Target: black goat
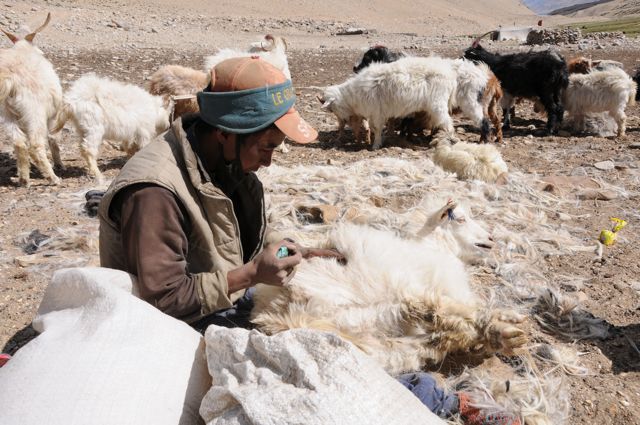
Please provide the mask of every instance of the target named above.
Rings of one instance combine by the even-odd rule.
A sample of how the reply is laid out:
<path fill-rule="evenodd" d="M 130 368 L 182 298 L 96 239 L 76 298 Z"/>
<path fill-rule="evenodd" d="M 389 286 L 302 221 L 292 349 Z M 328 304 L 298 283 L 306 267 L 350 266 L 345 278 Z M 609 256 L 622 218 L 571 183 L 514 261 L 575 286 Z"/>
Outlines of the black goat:
<path fill-rule="evenodd" d="M 401 52 L 398 53 L 389 51 L 389 48 L 379 45 L 378 45 L 371 48 L 364 54 L 362 59 L 358 65 L 354 66 L 353 71 L 354 73 L 358 73 L 361 70 L 369 66 L 370 64 L 375 62 L 388 63 L 394 62 L 401 58 L 407 56 Z"/>
<path fill-rule="evenodd" d="M 638 86 L 636 92 L 635 99 L 636 101 L 640 101 L 640 69 L 638 69 L 635 74 L 634 77 L 632 77 Z"/>
<path fill-rule="evenodd" d="M 485 62 L 490 68 L 500 81 L 505 95 L 502 102 L 503 110 L 503 129 L 510 129 L 510 111 L 515 97 L 538 98 L 544 106 L 548 116 L 547 129 L 550 133 L 555 133 L 563 119 L 564 111 L 562 103 L 562 95 L 568 84 L 568 73 L 566 61 L 559 54 L 549 51 L 521 53 L 500 55 L 491 53 L 486 50 L 476 42 L 464 52 L 464 57 L 471 60 Z"/>

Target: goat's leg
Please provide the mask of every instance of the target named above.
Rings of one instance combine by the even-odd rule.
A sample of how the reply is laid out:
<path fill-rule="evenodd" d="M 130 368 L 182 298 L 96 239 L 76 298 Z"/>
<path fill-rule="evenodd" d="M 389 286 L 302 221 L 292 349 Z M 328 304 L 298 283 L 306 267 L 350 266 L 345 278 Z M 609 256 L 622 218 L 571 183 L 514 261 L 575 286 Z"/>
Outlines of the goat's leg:
<path fill-rule="evenodd" d="M 422 228 L 417 234 L 417 238 L 423 238 L 432 232 L 439 226 L 445 223 L 449 218 L 449 211 L 453 211 L 457 206 L 457 202 L 451 199 L 449 199 L 446 205 L 430 216 Z"/>
<path fill-rule="evenodd" d="M 502 108 L 503 115 L 503 119 L 502 130 L 509 130 L 511 127 L 511 110 L 514 106 L 514 98 L 510 95 L 505 93 L 501 100 L 500 104 Z"/>
<path fill-rule="evenodd" d="M 492 97 L 487 109 L 487 114 L 494 128 L 496 133 L 496 137 L 495 141 L 498 143 L 501 143 L 503 139 L 502 127 L 497 113 L 498 107 L 498 103 L 495 97 Z"/>
<path fill-rule="evenodd" d="M 58 142 L 58 136 L 48 136 L 48 143 L 51 151 L 54 164 L 59 170 L 63 170 L 64 166 L 61 159 L 60 150 Z"/>
<path fill-rule="evenodd" d="M 13 138 L 15 157 L 16 155 L 16 160 L 18 179 L 19 185 L 26 186 L 30 186 L 30 167 L 29 154 L 26 135 L 16 126 L 12 126 L 8 132 L 11 138 Z"/>
<path fill-rule="evenodd" d="M 553 134 L 556 132 L 558 123 L 558 116 L 560 109 L 564 114 L 564 109 L 559 105 L 555 103 L 551 94 L 546 94 L 542 96 L 541 95 L 540 100 L 544 107 L 547 114 L 547 122 L 546 129 L 549 134 Z"/>
<path fill-rule="evenodd" d="M 46 153 L 45 143 L 47 136 L 45 133 L 39 134 L 37 132 L 31 136 L 29 144 L 29 154 L 35 166 L 50 183 L 56 185 L 60 183 L 60 178 L 56 176 Z"/>
<path fill-rule="evenodd" d="M 372 150 L 376 150 L 382 147 L 383 141 L 383 129 L 384 123 L 374 123 L 376 124 L 370 123 L 371 132 L 373 133 L 374 137 L 373 141 Z"/>
<path fill-rule="evenodd" d="M 621 138 L 626 136 L 626 115 L 624 111 L 625 110 L 617 110 L 616 112 L 610 113 L 616 122 L 617 126 L 618 126 L 617 133 L 617 137 Z"/>
<path fill-rule="evenodd" d="M 338 140 L 341 141 L 344 134 L 344 130 L 346 123 L 346 121 L 342 119 L 338 118 Z"/>
<path fill-rule="evenodd" d="M 80 149 L 82 157 L 85 159 L 89 173 L 94 176 L 99 185 L 103 182 L 103 177 L 98 167 L 97 162 L 97 158 L 103 135 L 102 133 L 92 133 L 90 134 L 84 134 L 80 143 Z"/>
<path fill-rule="evenodd" d="M 437 301 L 430 300 L 409 302 L 403 314 L 407 327 L 404 333 L 416 336 L 422 335 L 424 345 L 434 350 L 437 354 L 436 358 L 423 358 L 424 362 L 438 362 L 448 353 L 473 351 L 490 354 L 497 352 L 510 353 L 514 349 L 526 343 L 526 338 L 523 331 L 511 323 L 500 320 L 502 315 L 495 312 L 482 312 L 472 305 L 466 305 L 440 296 Z"/>

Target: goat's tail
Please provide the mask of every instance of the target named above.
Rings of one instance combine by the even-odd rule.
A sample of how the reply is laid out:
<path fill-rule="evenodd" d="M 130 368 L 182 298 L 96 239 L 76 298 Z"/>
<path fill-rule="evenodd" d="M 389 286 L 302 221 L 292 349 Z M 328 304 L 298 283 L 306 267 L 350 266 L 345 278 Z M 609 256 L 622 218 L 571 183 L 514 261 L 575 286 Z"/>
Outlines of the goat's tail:
<path fill-rule="evenodd" d="M 71 106 L 67 103 L 63 102 L 61 106 L 58 110 L 56 115 L 53 121 L 53 125 L 51 131 L 50 129 L 50 134 L 55 134 L 59 132 L 64 126 L 66 122 L 71 118 L 72 112 Z"/>
<path fill-rule="evenodd" d="M 632 81 L 632 90 L 630 90 L 628 97 L 627 106 L 632 106 L 636 104 L 637 97 L 638 84 L 634 81 Z"/>
<path fill-rule="evenodd" d="M 4 102 L 4 100 L 10 96 L 13 90 L 13 82 L 10 74 L 5 72 L 0 72 L 0 103 Z"/>

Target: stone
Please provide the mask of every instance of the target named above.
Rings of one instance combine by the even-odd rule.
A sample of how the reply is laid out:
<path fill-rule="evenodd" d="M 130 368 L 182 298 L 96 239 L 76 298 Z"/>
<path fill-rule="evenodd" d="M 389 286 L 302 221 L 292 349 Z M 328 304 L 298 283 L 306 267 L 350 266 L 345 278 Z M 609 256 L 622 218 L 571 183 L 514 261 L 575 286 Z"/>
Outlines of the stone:
<path fill-rule="evenodd" d="M 615 166 L 614 162 L 610 160 L 605 160 L 607 161 L 603 161 L 595 163 L 594 166 L 596 169 L 607 171 L 612 170 L 616 167 Z"/>
<path fill-rule="evenodd" d="M 579 302 L 582 304 L 589 300 L 589 298 L 587 294 L 586 294 L 582 291 L 578 291 L 576 294 L 576 296 Z"/>
<path fill-rule="evenodd" d="M 310 223 L 320 224 L 321 223 L 326 224 L 337 220 L 339 213 L 337 207 L 332 205 L 322 204 L 321 205 L 311 206 L 301 206 L 296 209 L 296 212 L 300 220 Z"/>
<path fill-rule="evenodd" d="M 631 143 L 628 147 L 631 149 L 640 149 L 640 143 Z"/>
<path fill-rule="evenodd" d="M 583 200 L 596 200 L 609 201 L 617 198 L 618 196 L 617 194 L 611 191 L 605 190 L 591 189 L 587 189 L 578 192 L 577 195 L 578 199 Z"/>

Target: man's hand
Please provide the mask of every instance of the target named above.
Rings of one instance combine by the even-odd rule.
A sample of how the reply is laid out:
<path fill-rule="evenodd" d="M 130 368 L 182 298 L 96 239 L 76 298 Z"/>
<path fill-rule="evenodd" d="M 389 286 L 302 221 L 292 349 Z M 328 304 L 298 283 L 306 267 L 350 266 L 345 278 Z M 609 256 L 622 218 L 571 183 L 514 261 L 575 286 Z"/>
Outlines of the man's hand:
<path fill-rule="evenodd" d="M 302 255 L 297 245 L 286 240 L 267 245 L 250 263 L 254 269 L 253 284 L 257 283 L 261 283 L 278 286 L 282 286 L 289 282 L 295 274 L 295 267 L 302 261 Z M 277 258 L 276 254 L 282 245 L 288 249 L 289 256 L 281 258 Z"/>

